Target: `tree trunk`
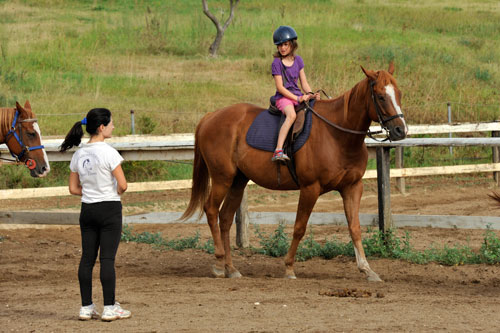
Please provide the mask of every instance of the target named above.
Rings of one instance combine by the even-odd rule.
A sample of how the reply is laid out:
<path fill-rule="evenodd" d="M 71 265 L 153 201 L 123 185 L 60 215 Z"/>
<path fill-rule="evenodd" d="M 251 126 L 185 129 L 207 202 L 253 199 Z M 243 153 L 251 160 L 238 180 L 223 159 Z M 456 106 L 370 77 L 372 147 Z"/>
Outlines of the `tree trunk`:
<path fill-rule="evenodd" d="M 229 25 L 234 17 L 234 11 L 239 1 L 240 0 L 230 0 L 230 15 L 222 27 L 220 23 L 216 17 L 209 11 L 208 7 L 207 0 L 202 0 L 203 11 L 206 16 L 213 22 L 217 30 L 217 34 L 215 39 L 209 48 L 209 52 L 211 56 L 216 57 L 219 48 L 226 29 Z"/>

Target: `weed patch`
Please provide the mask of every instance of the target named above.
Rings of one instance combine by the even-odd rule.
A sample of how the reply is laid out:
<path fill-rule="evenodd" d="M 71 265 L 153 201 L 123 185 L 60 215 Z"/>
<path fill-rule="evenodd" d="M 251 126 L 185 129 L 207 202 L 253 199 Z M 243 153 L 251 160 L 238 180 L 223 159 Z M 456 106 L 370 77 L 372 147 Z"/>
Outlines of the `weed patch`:
<path fill-rule="evenodd" d="M 411 244 L 411 234 L 407 231 L 403 238 L 397 237 L 392 229 L 385 233 L 369 229 L 363 243 L 363 247 L 367 257 L 397 259 L 419 264 L 426 264 L 432 262 L 444 265 L 451 266 L 470 264 L 500 264 L 500 238 L 490 229 L 485 231 L 483 244 L 479 251 L 475 252 L 467 245 L 458 244 L 452 247 L 446 246 L 440 249 L 434 247 L 421 251 L 415 250 Z M 125 224 L 123 228 L 121 241 L 150 244 L 159 250 L 171 250 L 182 251 L 188 249 L 197 249 L 212 254 L 214 253 L 214 245 L 212 239 L 201 244 L 199 230 L 194 236 L 169 240 L 162 237 L 161 233 L 142 232 L 138 234 L 133 232 L 132 227 Z M 354 248 L 352 242 L 343 243 L 334 238 L 325 241 L 322 245 L 314 239 L 314 231 L 311 227 L 309 234 L 299 245 L 296 256 L 296 261 L 305 261 L 315 257 L 330 259 L 340 256 L 355 257 Z M 261 231 L 258 225 L 255 225 L 255 233 L 259 240 L 260 247 L 251 247 L 250 252 L 275 257 L 284 257 L 289 249 L 290 240 L 285 231 L 285 225 L 282 220 L 271 234 L 267 234 Z"/>

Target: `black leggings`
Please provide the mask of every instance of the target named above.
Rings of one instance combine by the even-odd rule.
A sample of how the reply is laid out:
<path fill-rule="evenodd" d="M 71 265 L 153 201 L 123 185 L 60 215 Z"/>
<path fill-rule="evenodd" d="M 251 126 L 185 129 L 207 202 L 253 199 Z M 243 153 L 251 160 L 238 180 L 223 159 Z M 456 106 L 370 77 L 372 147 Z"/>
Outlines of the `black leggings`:
<path fill-rule="evenodd" d="M 113 305 L 115 302 L 115 289 L 116 281 L 114 264 L 117 251 L 121 237 L 122 223 L 122 206 L 120 201 L 109 201 L 90 204 L 82 203 L 80 218 L 80 225 L 82 241 L 82 255 L 78 272 L 82 302 L 82 306 L 86 306 L 92 304 L 92 272 L 99 250 L 100 268 L 100 280 L 102 285 L 104 301 L 104 305 Z"/>

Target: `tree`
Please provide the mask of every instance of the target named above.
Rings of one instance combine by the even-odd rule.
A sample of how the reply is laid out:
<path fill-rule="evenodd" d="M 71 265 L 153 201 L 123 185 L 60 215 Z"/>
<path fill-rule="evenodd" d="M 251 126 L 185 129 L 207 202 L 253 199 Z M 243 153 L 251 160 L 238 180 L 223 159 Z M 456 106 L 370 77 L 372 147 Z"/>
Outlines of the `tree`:
<path fill-rule="evenodd" d="M 213 22 L 217 30 L 217 34 L 215 39 L 213 43 L 209 46 L 209 52 L 211 56 L 216 57 L 220 45 L 226 29 L 229 25 L 234 17 L 234 11 L 236 7 L 240 0 L 230 0 L 230 15 L 222 27 L 217 18 L 209 11 L 208 7 L 207 0 L 202 0 L 203 10 L 204 14 Z"/>

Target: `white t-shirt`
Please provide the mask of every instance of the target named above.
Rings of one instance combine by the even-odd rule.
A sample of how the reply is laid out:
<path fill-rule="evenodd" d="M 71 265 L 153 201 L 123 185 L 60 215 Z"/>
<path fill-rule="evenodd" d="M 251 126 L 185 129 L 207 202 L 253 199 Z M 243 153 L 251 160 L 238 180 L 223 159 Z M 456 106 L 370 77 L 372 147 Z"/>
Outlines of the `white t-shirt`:
<path fill-rule="evenodd" d="M 116 178 L 112 175 L 112 171 L 122 163 L 123 159 L 119 153 L 112 147 L 104 142 L 95 142 L 93 143 L 83 144 L 73 155 L 70 165 L 70 171 L 78 173 L 82 189 L 82 197 L 81 201 L 85 203 L 93 203 L 107 201 L 120 201 L 120 197 L 117 191 L 117 183 Z"/>

